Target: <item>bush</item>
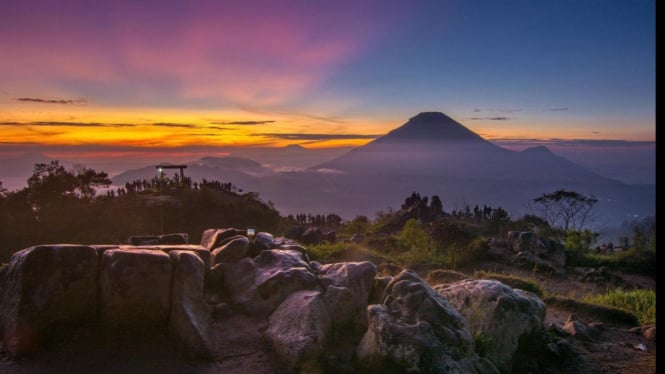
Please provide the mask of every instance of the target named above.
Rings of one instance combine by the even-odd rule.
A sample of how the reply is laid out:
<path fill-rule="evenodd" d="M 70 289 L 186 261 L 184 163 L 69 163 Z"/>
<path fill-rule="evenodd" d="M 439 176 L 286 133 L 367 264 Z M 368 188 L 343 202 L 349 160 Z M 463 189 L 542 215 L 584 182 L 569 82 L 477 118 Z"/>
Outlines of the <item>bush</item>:
<path fill-rule="evenodd" d="M 644 289 L 629 291 L 625 291 L 617 289 L 603 294 L 585 297 L 585 301 L 593 304 L 597 304 L 614 307 L 623 310 L 633 313 L 643 325 L 656 323 L 656 294 L 654 290 L 644 290 Z"/>

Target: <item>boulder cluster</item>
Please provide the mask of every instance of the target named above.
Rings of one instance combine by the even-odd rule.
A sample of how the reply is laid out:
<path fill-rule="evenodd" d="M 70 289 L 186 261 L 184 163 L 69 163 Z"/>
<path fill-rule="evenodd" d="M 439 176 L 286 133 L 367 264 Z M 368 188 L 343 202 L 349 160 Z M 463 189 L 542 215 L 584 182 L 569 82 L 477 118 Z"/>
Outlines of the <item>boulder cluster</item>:
<path fill-rule="evenodd" d="M 295 241 L 261 232 L 248 238 L 244 229 L 206 229 L 199 245 L 188 244 L 185 234 L 130 238 L 131 245 L 40 245 L 17 252 L 0 272 L 0 332 L 3 349 L 13 358 L 43 350 L 50 334 L 84 322 L 98 324 L 104 336 L 138 337 L 166 331 L 188 356 L 212 359 L 220 356 L 218 345 L 211 330 L 220 310 L 230 313 L 241 313 L 267 321 L 263 336 L 278 366 L 288 372 L 352 368 L 380 372 L 491 373 L 512 371 L 519 353 L 536 342 L 543 329 L 545 305 L 536 295 L 490 280 L 463 280 L 432 287 L 411 270 L 404 270 L 393 276 L 381 276 L 372 262 L 346 262 L 323 264 L 310 260 L 306 249 Z M 352 353 L 340 354 L 338 347 L 350 345 Z"/>

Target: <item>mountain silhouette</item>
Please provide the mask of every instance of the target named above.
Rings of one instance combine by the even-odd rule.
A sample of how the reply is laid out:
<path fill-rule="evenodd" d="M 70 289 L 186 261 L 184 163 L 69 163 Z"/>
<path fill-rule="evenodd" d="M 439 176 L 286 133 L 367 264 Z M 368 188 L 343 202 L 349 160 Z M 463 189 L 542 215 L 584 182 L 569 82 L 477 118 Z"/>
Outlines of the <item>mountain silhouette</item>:
<path fill-rule="evenodd" d="M 410 142 L 438 144 L 444 143 L 457 144 L 465 144 L 468 146 L 480 145 L 490 147 L 496 147 L 475 133 L 448 116 L 440 112 L 423 112 L 411 118 L 404 125 L 369 143 L 366 147 L 372 147 L 378 145 Z"/>
<path fill-rule="evenodd" d="M 361 147 L 356 148 L 339 157 L 311 168 L 301 175 L 275 176 L 265 193 L 281 209 L 296 212 L 298 207 L 309 206 L 310 210 L 320 212 L 333 211 L 347 217 L 358 213 L 371 214 L 396 204 L 413 191 L 426 195 L 439 195 L 444 203 L 444 209 L 459 209 L 468 204 L 487 204 L 504 207 L 514 215 L 527 213 L 530 201 L 544 193 L 560 189 L 567 189 L 599 197 L 598 209 L 604 222 L 619 222 L 632 214 L 645 215 L 653 214 L 655 193 L 652 187 L 635 187 L 599 175 L 563 157 L 556 155 L 544 146 L 533 147 L 520 152 L 502 148 L 488 141 L 445 114 L 438 112 L 423 112 L 409 119 L 405 124 Z M 299 192 L 296 197 L 289 195 L 287 186 L 306 186 L 308 192 Z"/>
<path fill-rule="evenodd" d="M 313 169 L 324 168 L 352 174 L 365 174 L 429 176 L 439 176 L 451 179 L 488 181 L 493 180 L 523 180 L 530 181 L 535 179 L 560 180 L 613 184 L 618 182 L 600 176 L 564 158 L 557 156 L 543 146 L 528 149 L 522 152 L 508 150 L 491 143 L 448 116 L 439 112 L 425 112 L 417 115 L 398 128 L 364 146 L 357 148 L 338 158 L 320 165 Z"/>

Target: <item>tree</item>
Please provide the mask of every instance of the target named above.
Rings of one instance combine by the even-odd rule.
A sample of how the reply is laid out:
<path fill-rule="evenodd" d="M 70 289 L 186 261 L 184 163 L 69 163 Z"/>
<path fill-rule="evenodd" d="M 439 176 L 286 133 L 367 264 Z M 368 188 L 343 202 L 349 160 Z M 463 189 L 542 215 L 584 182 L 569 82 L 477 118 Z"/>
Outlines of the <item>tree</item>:
<path fill-rule="evenodd" d="M 96 188 L 101 187 L 107 187 L 111 184 L 111 180 L 108 177 L 107 173 L 103 172 L 99 172 L 81 165 L 75 165 L 74 170 L 75 174 L 76 188 L 81 196 L 82 197 L 87 200 L 91 200 L 96 195 Z"/>
<path fill-rule="evenodd" d="M 31 202 L 39 204 L 48 202 L 67 195 L 73 194 L 76 184 L 74 175 L 66 170 L 57 160 L 47 163 L 39 163 L 34 165 L 33 173 L 27 180 L 29 194 Z"/>
<path fill-rule="evenodd" d="M 443 212 L 443 206 L 441 201 L 438 195 L 433 195 L 430 202 L 430 212 L 432 216 L 436 217 L 442 214 Z"/>
<path fill-rule="evenodd" d="M 589 223 L 593 221 L 594 217 L 594 206 L 598 201 L 595 197 L 586 195 L 573 191 L 561 189 L 551 193 L 546 193 L 532 200 L 532 208 L 536 213 L 542 217 L 553 227 L 557 226 L 563 228 L 566 232 L 570 229 L 580 231 Z"/>
<path fill-rule="evenodd" d="M 510 217 L 507 211 L 501 207 L 497 207 L 496 209 L 492 209 L 489 220 L 488 226 L 491 230 L 497 234 L 511 222 Z"/>

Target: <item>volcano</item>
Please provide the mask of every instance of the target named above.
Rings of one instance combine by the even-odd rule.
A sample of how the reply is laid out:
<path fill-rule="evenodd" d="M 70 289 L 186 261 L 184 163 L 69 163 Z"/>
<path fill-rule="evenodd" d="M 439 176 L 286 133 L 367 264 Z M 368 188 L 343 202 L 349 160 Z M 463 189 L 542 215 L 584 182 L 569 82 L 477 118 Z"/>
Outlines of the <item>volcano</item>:
<path fill-rule="evenodd" d="M 469 180 L 508 180 L 529 182 L 535 179 L 557 181 L 563 180 L 607 184 L 619 183 L 596 174 L 564 158 L 557 156 L 544 147 L 537 147 L 518 152 L 502 148 L 486 140 L 450 117 L 440 112 L 424 112 L 413 117 L 403 125 L 383 136 L 338 158 L 317 167 L 353 174 L 411 175 L 415 177 L 422 176 L 436 176 L 458 181 Z"/>

